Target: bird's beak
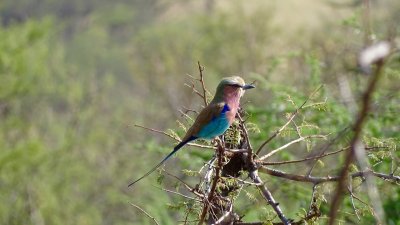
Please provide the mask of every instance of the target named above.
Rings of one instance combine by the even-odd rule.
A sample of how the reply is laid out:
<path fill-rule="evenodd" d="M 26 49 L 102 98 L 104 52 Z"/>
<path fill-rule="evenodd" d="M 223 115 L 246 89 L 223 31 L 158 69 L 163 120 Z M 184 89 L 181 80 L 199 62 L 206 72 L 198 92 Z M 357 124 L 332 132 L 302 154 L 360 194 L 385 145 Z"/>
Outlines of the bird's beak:
<path fill-rule="evenodd" d="M 256 87 L 252 84 L 247 84 L 243 86 L 242 89 L 245 90 L 254 88 Z"/>

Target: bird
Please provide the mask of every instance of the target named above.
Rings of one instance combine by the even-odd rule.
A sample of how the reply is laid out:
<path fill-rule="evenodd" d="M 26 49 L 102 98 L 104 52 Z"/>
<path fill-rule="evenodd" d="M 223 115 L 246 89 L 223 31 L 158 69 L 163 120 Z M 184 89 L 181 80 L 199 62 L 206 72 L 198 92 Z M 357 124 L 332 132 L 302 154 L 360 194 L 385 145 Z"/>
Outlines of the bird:
<path fill-rule="evenodd" d="M 172 152 L 170 153 L 160 162 L 145 174 L 128 185 L 128 188 L 149 175 L 162 165 L 173 155 L 186 144 L 197 139 L 211 140 L 218 136 L 223 135 L 233 122 L 239 109 L 240 99 L 242 97 L 246 90 L 254 88 L 256 87 L 252 84 L 246 84 L 242 78 L 238 76 L 224 77 L 218 85 L 214 96 L 211 102 L 206 107 L 201 110 L 192 126 L 189 128 L 179 144 L 175 146 Z"/>

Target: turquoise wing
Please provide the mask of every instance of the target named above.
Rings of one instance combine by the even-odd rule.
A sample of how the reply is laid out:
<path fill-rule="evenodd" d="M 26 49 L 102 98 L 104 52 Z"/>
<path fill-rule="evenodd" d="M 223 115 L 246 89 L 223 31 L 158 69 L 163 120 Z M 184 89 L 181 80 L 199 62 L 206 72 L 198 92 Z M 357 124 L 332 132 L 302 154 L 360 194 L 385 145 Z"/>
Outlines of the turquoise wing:
<path fill-rule="evenodd" d="M 213 117 L 207 124 L 203 125 L 199 132 L 197 133 L 196 137 L 206 139 L 212 139 L 216 137 L 217 136 L 221 135 L 229 128 L 230 124 L 228 119 L 226 115 L 226 113 L 230 110 L 228 105 L 226 104 L 225 104 L 222 109 L 220 113 Z"/>

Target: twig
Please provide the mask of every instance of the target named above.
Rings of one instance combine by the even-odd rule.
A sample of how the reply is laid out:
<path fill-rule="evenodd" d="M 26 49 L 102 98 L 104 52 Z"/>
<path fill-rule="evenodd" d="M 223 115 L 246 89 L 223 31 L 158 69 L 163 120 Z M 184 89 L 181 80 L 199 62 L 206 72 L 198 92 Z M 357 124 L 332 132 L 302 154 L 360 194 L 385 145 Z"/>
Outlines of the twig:
<path fill-rule="evenodd" d="M 178 177 L 172 174 L 165 170 L 164 171 L 165 173 L 170 176 L 174 178 L 180 182 L 189 190 L 193 189 L 191 186 L 184 181 Z"/>
<path fill-rule="evenodd" d="M 305 162 L 310 160 L 314 160 L 319 159 L 332 155 L 337 154 L 346 150 L 350 148 L 350 146 L 348 146 L 341 149 L 331 152 L 326 153 L 323 151 L 322 153 L 324 154 L 320 154 L 315 156 L 308 157 L 303 159 L 296 160 L 292 160 L 273 162 L 266 162 L 258 160 L 256 160 L 256 162 L 266 166 L 269 165 L 280 165 L 296 163 Z M 367 147 L 364 149 L 371 151 L 375 149 L 387 148 L 389 147 L 383 146 L 381 147 Z M 227 151 L 231 151 L 234 153 L 236 153 L 236 151 L 234 150 L 227 149 Z M 237 152 L 242 152 L 240 151 L 239 151 Z"/>
<path fill-rule="evenodd" d="M 178 111 L 181 115 L 181 116 L 185 117 L 187 121 L 189 121 L 194 122 L 193 118 L 190 117 L 187 113 L 188 112 L 183 112 L 182 110 L 178 110 Z"/>
<path fill-rule="evenodd" d="M 320 85 L 319 87 L 310 94 L 300 107 L 297 108 L 291 115 L 286 123 L 280 128 L 273 133 L 267 140 L 262 143 L 256 152 L 256 155 L 258 155 L 265 145 L 268 143 L 278 135 L 286 128 L 299 112 L 305 105 L 323 86 L 324 85 Z"/>
<path fill-rule="evenodd" d="M 343 135 L 347 132 L 348 128 L 349 127 L 345 127 L 344 129 L 339 132 L 336 136 L 336 137 L 331 140 L 324 146 L 323 147 L 320 151 L 320 156 L 324 155 L 327 150 Z M 312 166 L 310 168 L 307 174 L 307 176 L 311 176 L 311 174 L 317 163 L 317 160 L 314 160 L 314 162 Z"/>
<path fill-rule="evenodd" d="M 178 138 L 173 135 L 170 134 L 164 131 L 162 131 L 155 129 L 146 127 L 141 125 L 135 124 L 133 126 L 145 129 L 146 130 L 161 134 L 165 135 L 166 136 L 179 142 L 182 140 Z M 198 144 L 194 143 L 187 143 L 186 145 L 202 148 L 209 149 L 216 149 L 216 147 L 205 145 Z"/>
<path fill-rule="evenodd" d="M 199 80 L 201 84 L 203 92 L 203 94 L 204 98 L 203 98 L 205 106 L 207 106 L 208 105 L 206 93 L 206 90 L 204 82 L 204 78 L 203 74 L 204 68 L 205 67 L 201 66 L 200 61 L 198 61 L 198 65 L 200 78 Z"/>
<path fill-rule="evenodd" d="M 259 160 L 264 160 L 270 157 L 280 151 L 294 144 L 302 141 L 306 139 L 317 138 L 326 138 L 326 135 L 310 135 L 308 136 L 303 136 L 288 143 L 274 150 L 273 150 L 267 154 L 259 158 Z"/>
<path fill-rule="evenodd" d="M 130 203 L 130 204 L 146 215 L 148 217 L 153 220 L 155 224 L 159 225 L 159 224 L 156 219 L 149 214 L 144 210 L 138 206 L 132 203 Z"/>
<path fill-rule="evenodd" d="M 292 160 L 276 162 L 259 162 L 263 165 L 281 165 L 285 164 L 298 163 L 321 158 L 332 155 L 342 152 L 350 148 L 351 147 L 346 147 L 341 149 L 340 149 L 336 151 L 331 152 L 320 155 L 313 156 L 298 160 Z"/>
<path fill-rule="evenodd" d="M 184 85 L 192 89 L 193 92 L 197 94 L 197 95 L 203 99 L 206 98 L 206 97 L 201 94 L 195 87 L 194 83 L 193 82 L 190 84 L 185 83 Z"/>
<path fill-rule="evenodd" d="M 349 182 L 349 186 L 348 189 L 350 196 L 351 203 L 356 216 L 359 221 L 361 220 L 359 215 L 358 210 L 355 205 L 354 202 L 354 196 L 352 188 L 352 182 Z"/>
<path fill-rule="evenodd" d="M 166 192 L 167 192 L 178 195 L 180 196 L 194 201 L 201 202 L 199 199 L 195 198 L 182 194 L 178 192 L 163 188 L 159 188 L 162 190 Z M 198 197 L 200 197 L 199 195 Z"/>
<path fill-rule="evenodd" d="M 233 206 L 234 205 L 230 204 L 229 210 L 222 216 L 213 224 L 211 225 L 217 225 L 222 223 L 225 219 L 226 218 L 232 213 Z"/>
<path fill-rule="evenodd" d="M 360 202 L 366 206 L 367 206 L 374 216 L 375 216 L 376 212 L 374 211 L 373 206 L 372 208 L 369 204 L 358 197 L 353 193 L 352 195 L 354 199 L 358 200 Z"/>
<path fill-rule="evenodd" d="M 199 114 L 199 112 L 193 109 L 183 106 L 181 107 L 185 110 L 185 114 L 188 114 L 186 113 L 191 112 L 197 115 Z"/>

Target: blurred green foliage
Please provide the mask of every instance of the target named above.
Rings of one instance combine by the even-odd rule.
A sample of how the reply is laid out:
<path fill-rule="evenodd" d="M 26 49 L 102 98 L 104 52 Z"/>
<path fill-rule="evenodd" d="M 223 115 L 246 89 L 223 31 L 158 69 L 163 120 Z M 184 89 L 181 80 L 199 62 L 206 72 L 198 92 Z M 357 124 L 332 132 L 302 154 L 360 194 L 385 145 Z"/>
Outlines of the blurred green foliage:
<path fill-rule="evenodd" d="M 257 90 L 247 95 L 244 104 L 253 125 L 252 142 L 256 147 L 287 120 L 286 115 L 300 105 L 314 89 L 324 83 L 323 88 L 296 120 L 303 134 L 336 134 L 349 125 L 354 117 L 340 91 L 340 75 L 346 78 L 358 102 L 368 78 L 357 73 L 355 56 L 362 47 L 364 34 L 362 21 L 361 6 L 346 6 L 344 16 L 330 20 L 321 20 L 318 27 L 310 31 L 295 30 L 288 33 L 289 25 L 282 21 L 278 26 L 274 20 L 276 6 L 258 2 L 251 7 L 241 1 L 225 2 L 205 10 L 200 3 L 153 0 L 149 1 L 18 1 L 2 2 L 0 9 L 2 24 L 0 30 L 0 224 L 152 224 L 151 220 L 129 204 L 129 201 L 141 206 L 162 224 L 174 224 L 183 218 L 186 208 L 195 218 L 198 207 L 194 202 L 180 202 L 181 198 L 154 187 L 154 177 L 145 180 L 132 190 L 125 186 L 171 149 L 174 143 L 166 138 L 131 127 L 135 122 L 159 129 L 179 127 L 178 119 L 190 124 L 180 116 L 178 110 L 184 107 L 199 109 L 201 102 L 183 83 L 187 80 L 185 74 L 197 75 L 196 62 L 200 61 L 206 68 L 206 82 L 211 92 L 221 76 L 241 73 L 248 80 L 257 80 Z M 400 94 L 400 59 L 395 54 L 387 64 L 363 135 L 368 146 L 391 146 L 369 156 L 376 169 L 389 174 L 393 166 L 392 161 L 398 162 Z M 267 177 L 269 187 L 290 217 L 301 215 L 308 206 L 312 186 Z M 250 222 L 258 219 L 271 220 L 275 216 L 255 191 L 246 193 L 238 199 L 239 210 Z M 399 4 L 394 1 L 387 5 L 377 5 L 376 14 L 372 14 L 371 35 L 377 38 L 384 38 L 385 29 L 398 17 Z M 180 163 L 167 164 L 167 168 L 190 180 L 180 169 L 197 170 L 213 152 L 194 149 L 178 153 Z M 378 181 L 378 185 L 389 224 L 399 224 L 399 190 L 397 186 Z M 311 149 L 320 147 L 320 142 L 311 140 L 304 144 L 296 145 L 273 157 L 274 160 L 298 159 L 307 155 Z M 360 223 L 355 216 L 350 202 L 347 198 L 340 218 L 347 224 L 373 224 L 373 219 L 367 207 L 358 201 L 355 206 L 366 211 Z M 315 175 L 336 174 L 341 157 L 333 157 L 319 164 Z M 267 146 L 268 151 L 295 139 L 294 127 L 288 127 L 281 136 Z M 324 198 L 333 186 L 327 183 L 319 192 L 322 212 L 327 212 L 329 204 Z M 308 165 L 285 167 L 284 171 L 301 173 L 308 170 Z M 347 143 L 346 135 L 339 143 Z"/>

